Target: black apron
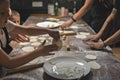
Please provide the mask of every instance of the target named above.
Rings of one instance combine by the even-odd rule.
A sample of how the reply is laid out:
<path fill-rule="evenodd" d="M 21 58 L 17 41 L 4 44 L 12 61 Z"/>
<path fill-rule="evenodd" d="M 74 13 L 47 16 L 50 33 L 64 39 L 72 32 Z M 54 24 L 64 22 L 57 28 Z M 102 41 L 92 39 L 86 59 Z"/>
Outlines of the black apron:
<path fill-rule="evenodd" d="M 8 44 L 10 43 L 8 32 L 5 26 L 4 28 L 2 28 L 5 34 L 6 38 L 6 47 L 3 47 L 1 40 L 0 39 L 1 48 L 8 54 L 12 51 L 12 47 Z"/>

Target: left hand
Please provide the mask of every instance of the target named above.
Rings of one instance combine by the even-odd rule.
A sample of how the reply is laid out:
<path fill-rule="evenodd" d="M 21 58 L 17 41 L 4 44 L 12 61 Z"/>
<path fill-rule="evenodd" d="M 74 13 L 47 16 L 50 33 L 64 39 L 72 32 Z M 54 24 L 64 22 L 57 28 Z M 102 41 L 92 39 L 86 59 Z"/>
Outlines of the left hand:
<path fill-rule="evenodd" d="M 105 46 L 104 45 L 103 41 L 95 42 L 91 41 L 87 41 L 89 42 L 86 42 L 86 44 L 93 48 L 100 49 L 101 49 Z"/>

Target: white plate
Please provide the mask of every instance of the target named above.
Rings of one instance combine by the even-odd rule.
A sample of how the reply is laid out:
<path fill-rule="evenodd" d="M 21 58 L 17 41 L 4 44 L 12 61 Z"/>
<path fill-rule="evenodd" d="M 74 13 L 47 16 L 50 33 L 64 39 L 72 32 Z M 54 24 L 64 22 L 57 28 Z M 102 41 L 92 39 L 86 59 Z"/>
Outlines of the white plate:
<path fill-rule="evenodd" d="M 57 57 L 53 58 L 48 61 L 44 63 L 43 67 L 45 72 L 49 75 L 55 78 L 62 79 L 76 79 L 82 77 L 83 75 L 86 76 L 90 71 L 90 67 L 87 63 L 86 61 L 80 59 L 75 57 L 61 56 L 62 57 Z"/>
<path fill-rule="evenodd" d="M 36 24 L 37 27 L 48 28 L 54 28 L 59 27 L 59 24 L 55 22 L 52 22 L 47 21 L 43 22 L 40 22 Z"/>

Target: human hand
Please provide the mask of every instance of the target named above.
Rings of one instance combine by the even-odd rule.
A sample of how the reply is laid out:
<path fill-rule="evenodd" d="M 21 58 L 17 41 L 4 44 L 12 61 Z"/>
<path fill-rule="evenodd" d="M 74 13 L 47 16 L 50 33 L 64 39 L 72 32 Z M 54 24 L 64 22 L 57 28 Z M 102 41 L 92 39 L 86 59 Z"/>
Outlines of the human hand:
<path fill-rule="evenodd" d="M 90 41 L 86 42 L 86 44 L 90 46 L 92 48 L 98 49 L 102 49 L 104 46 L 105 48 L 105 46 L 103 41 L 96 42 Z"/>
<path fill-rule="evenodd" d="M 72 24 L 72 20 L 69 20 L 65 22 L 61 25 L 62 30 L 63 29 L 65 29 L 65 28 L 70 26 Z"/>
<path fill-rule="evenodd" d="M 24 34 L 20 34 L 14 33 L 10 32 L 12 33 L 8 33 L 10 34 L 10 38 L 15 41 L 19 43 L 20 42 L 24 42 L 29 41 L 29 36 Z"/>
<path fill-rule="evenodd" d="M 95 41 L 95 42 L 99 40 L 99 37 L 96 33 L 96 35 L 91 35 L 84 39 L 83 40 L 84 42 L 91 41 Z"/>
<path fill-rule="evenodd" d="M 43 56 L 49 55 L 49 53 L 53 51 L 57 51 L 58 50 L 58 46 L 55 44 L 51 44 L 53 45 L 45 45 L 47 46 L 40 45 L 37 49 L 37 50 L 40 54 L 38 55 Z"/>

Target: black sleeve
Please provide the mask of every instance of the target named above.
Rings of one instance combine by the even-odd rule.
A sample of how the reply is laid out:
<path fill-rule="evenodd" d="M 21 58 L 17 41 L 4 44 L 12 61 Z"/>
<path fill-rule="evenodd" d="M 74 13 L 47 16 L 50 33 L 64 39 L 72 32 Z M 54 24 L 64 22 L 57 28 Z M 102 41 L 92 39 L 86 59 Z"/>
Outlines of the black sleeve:
<path fill-rule="evenodd" d="M 114 8 L 119 9 L 120 9 L 120 0 L 115 0 L 115 3 Z"/>

